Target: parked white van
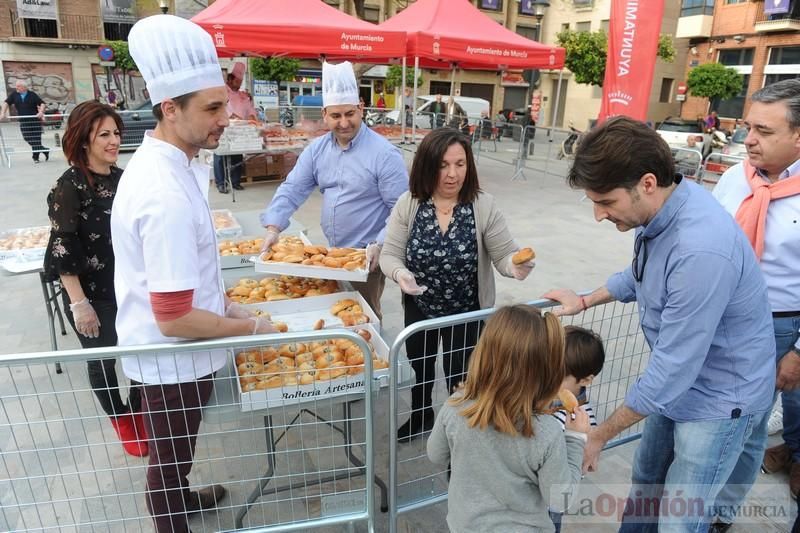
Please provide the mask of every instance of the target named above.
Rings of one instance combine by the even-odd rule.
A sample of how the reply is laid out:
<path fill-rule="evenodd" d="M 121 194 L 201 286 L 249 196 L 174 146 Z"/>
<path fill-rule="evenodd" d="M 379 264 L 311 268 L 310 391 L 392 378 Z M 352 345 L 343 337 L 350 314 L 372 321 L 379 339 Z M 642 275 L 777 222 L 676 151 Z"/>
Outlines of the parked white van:
<path fill-rule="evenodd" d="M 488 115 L 490 108 L 490 102 L 482 98 L 458 96 L 454 96 L 455 103 L 463 109 L 467 116 L 470 123 L 476 123 L 482 116 L 484 112 Z M 426 95 L 422 96 L 418 96 L 419 105 L 416 110 L 416 122 L 419 127 L 428 128 L 433 127 L 432 120 L 431 106 L 436 99 L 436 95 Z M 400 110 L 392 110 L 385 115 L 389 123 L 399 123 L 400 117 Z M 450 95 L 442 95 L 442 102 L 446 104 Z"/>

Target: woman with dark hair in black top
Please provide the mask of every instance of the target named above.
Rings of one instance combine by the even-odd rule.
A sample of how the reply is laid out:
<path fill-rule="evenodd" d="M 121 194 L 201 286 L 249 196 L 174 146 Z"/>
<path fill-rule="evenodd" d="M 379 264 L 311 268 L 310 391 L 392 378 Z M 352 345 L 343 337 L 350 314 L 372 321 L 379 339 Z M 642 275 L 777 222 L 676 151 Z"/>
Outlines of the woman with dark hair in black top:
<path fill-rule="evenodd" d="M 111 208 L 122 173 L 116 165 L 120 143 L 122 124 L 121 119 L 111 107 L 94 101 L 88 101 L 77 106 L 70 115 L 63 141 L 64 153 L 72 166 L 61 176 L 47 198 L 52 229 L 44 263 L 46 277 L 50 280 L 60 280 L 67 318 L 75 330 L 83 348 L 116 346 L 117 342 L 115 323 L 117 308 L 114 289 L 114 260 L 110 226 Z M 121 397 L 115 368 L 116 358 L 88 361 L 89 381 L 100 404 L 108 416 L 127 453 L 136 456 L 147 455 L 148 449 L 142 416 L 139 383 L 131 385 L 126 406 Z"/>

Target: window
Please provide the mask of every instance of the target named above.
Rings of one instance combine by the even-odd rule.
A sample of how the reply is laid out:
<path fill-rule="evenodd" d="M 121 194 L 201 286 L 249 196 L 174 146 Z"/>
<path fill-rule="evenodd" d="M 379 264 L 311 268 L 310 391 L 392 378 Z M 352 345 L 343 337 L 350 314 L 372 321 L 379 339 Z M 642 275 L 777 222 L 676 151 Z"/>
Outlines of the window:
<path fill-rule="evenodd" d="M 674 83 L 674 79 L 670 78 L 663 78 L 660 91 L 659 102 L 662 103 L 670 103 L 672 99 L 673 87 Z"/>
<path fill-rule="evenodd" d="M 576 23 L 576 31 L 579 32 L 587 32 L 591 31 L 591 22 L 589 21 L 583 21 L 585 22 L 580 22 Z"/>
<path fill-rule="evenodd" d="M 563 23 L 561 26 L 561 31 L 566 31 L 570 30 L 570 23 Z"/>
<path fill-rule="evenodd" d="M 792 79 L 800 78 L 800 72 L 796 73 L 790 74 L 769 74 L 765 76 L 765 83 L 764 81 L 765 86 L 773 84 L 777 82 Z"/>
<path fill-rule="evenodd" d="M 573 0 L 574 5 L 577 7 L 590 7 L 594 4 L 593 3 L 594 0 Z"/>
<path fill-rule="evenodd" d="M 380 22 L 379 18 L 380 8 L 373 6 L 364 6 L 364 20 L 369 22 L 376 23 L 376 24 Z"/>
<path fill-rule="evenodd" d="M 104 22 L 104 35 L 106 40 L 115 40 L 128 41 L 128 36 L 133 24 L 109 22 Z"/>
<path fill-rule="evenodd" d="M 726 66 L 741 66 L 752 65 L 753 62 L 754 48 L 748 48 L 746 49 L 733 49 L 721 50 L 719 51 L 718 62 Z"/>
<path fill-rule="evenodd" d="M 495 11 L 502 11 L 503 7 L 503 0 L 480 0 L 480 7 L 483 9 Z"/>
<path fill-rule="evenodd" d="M 725 0 L 725 3 L 728 4 L 736 4 L 745 3 L 748 1 L 746 0 Z"/>
<path fill-rule="evenodd" d="M 533 16 L 535 11 L 533 4 L 533 0 L 519 0 L 519 8 L 518 13 L 522 15 Z"/>
<path fill-rule="evenodd" d="M 535 41 L 538 39 L 537 28 L 517 25 L 516 29 L 516 33 L 524 37 Z"/>
<path fill-rule="evenodd" d="M 768 63 L 770 65 L 800 65 L 800 47 L 779 47 L 777 48 L 772 48 L 770 51 Z"/>
<path fill-rule="evenodd" d="M 713 15 L 714 0 L 682 0 L 680 16 L 685 17 L 697 15 Z"/>
<path fill-rule="evenodd" d="M 610 22 L 607 18 L 606 20 L 602 20 L 601 23 L 600 27 L 603 32 L 608 33 L 609 29 L 609 24 Z"/>
<path fill-rule="evenodd" d="M 58 38 L 57 20 L 24 18 L 25 36 L 29 37 L 50 38 Z"/>
<path fill-rule="evenodd" d="M 730 118 L 741 118 L 742 116 L 750 78 L 749 73 L 743 76 L 742 89 L 738 95 L 730 99 L 718 102 L 714 109 L 718 112 L 718 116 Z"/>

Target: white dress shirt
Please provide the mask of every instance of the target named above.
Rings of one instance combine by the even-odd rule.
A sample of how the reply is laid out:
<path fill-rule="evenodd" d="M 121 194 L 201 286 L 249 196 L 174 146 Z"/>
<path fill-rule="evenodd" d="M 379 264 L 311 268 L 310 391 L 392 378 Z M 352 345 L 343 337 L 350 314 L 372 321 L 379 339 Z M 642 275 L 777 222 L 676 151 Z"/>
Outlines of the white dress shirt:
<path fill-rule="evenodd" d="M 115 289 L 118 306 L 116 325 L 119 346 L 126 346 L 174 342 L 186 339 L 166 337 L 159 330 L 150 303 L 150 293 L 194 290 L 192 307 L 224 315 L 224 296 L 216 237 L 208 204 L 209 168 L 195 160 L 189 161 L 186 154 L 173 145 L 154 138 L 147 132 L 141 146 L 131 159 L 121 178 L 111 215 L 112 241 L 116 260 Z M 225 350 L 197 352 L 183 352 L 171 355 L 144 355 L 122 358 L 124 375 L 139 382 L 170 384 L 193 381 L 220 369 L 226 362 Z"/>
<path fill-rule="evenodd" d="M 764 250 L 760 264 L 768 289 L 769 299 L 773 312 L 800 311 L 800 194 L 770 202 L 767 213 L 765 229 Z M 735 216 L 742 202 L 752 192 L 745 176 L 743 164 L 740 163 L 728 169 L 723 175 L 713 190 L 713 195 L 731 215 Z M 800 159 L 780 175 L 778 179 L 785 179 L 800 172 Z"/>

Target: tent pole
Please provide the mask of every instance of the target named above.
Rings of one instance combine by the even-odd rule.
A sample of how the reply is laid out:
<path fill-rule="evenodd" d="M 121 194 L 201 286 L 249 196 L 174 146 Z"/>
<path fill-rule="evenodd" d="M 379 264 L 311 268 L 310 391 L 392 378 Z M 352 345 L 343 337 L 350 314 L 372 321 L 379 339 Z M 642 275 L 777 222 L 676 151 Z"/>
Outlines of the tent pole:
<path fill-rule="evenodd" d="M 455 81 L 456 65 L 455 63 L 451 63 L 451 67 L 450 96 L 455 96 Z"/>
<path fill-rule="evenodd" d="M 419 76 L 419 57 L 415 55 L 414 68 L 414 88 L 413 92 L 414 96 L 414 105 L 416 105 L 417 97 L 417 85 L 416 81 Z M 411 144 L 415 144 L 416 138 L 416 113 L 414 110 L 412 113 L 412 137 Z"/>
<path fill-rule="evenodd" d="M 556 127 L 557 119 L 558 119 L 557 115 L 559 107 L 560 100 L 563 75 L 563 67 L 559 71 L 559 75 L 556 96 L 554 107 L 551 115 L 552 119 L 551 127 L 548 131 L 548 134 L 553 131 L 551 129 Z"/>
<path fill-rule="evenodd" d="M 405 94 L 407 70 L 407 59 L 404 54 L 402 61 L 401 80 L 402 78 L 401 86 L 402 88 L 400 96 L 400 109 L 401 131 L 401 144 L 405 143 L 406 120 L 405 99 Z"/>

